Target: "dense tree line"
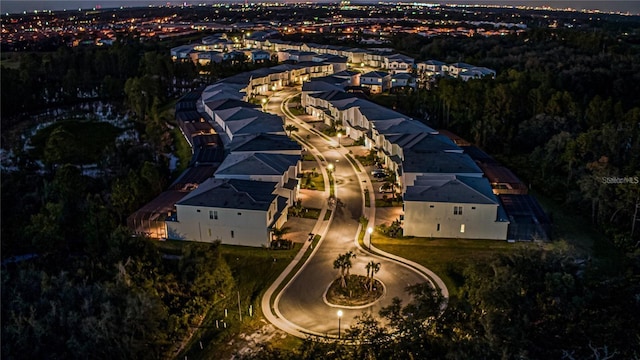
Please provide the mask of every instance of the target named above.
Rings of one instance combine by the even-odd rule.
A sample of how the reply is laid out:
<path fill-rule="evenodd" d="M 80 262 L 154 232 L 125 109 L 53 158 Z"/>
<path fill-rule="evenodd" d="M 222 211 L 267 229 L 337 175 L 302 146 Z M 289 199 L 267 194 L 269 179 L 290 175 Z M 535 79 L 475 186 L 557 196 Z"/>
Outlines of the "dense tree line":
<path fill-rule="evenodd" d="M 162 101 L 179 93 L 179 87 L 192 86 L 197 77 L 195 66 L 191 62 L 179 63 L 172 63 L 168 55 L 168 49 L 148 44 L 143 45 L 134 39 L 124 38 L 107 48 L 70 48 L 63 46 L 52 52 L 38 53 L 24 53 L 20 55 L 18 69 L 2 68 L 2 92 L 3 126 L 10 126 L 23 119 L 19 115 L 42 111 L 89 100 L 120 101 L 125 97 L 125 83 L 132 78 L 145 78 L 152 88 L 157 85 L 157 92 L 148 96 L 156 95 Z M 151 96 L 149 102 L 154 101 Z"/>
<path fill-rule="evenodd" d="M 639 285 L 640 264 L 637 252 L 624 260 L 626 274 L 612 277 L 605 273 L 594 263 L 581 263 L 562 252 L 538 250 L 523 250 L 510 255 L 497 256 L 487 262 L 469 265 L 464 272 L 465 284 L 460 293 L 447 301 L 428 284 L 410 286 L 407 290 L 414 300 L 406 305 L 396 298 L 392 304 L 380 311 L 381 321 L 365 311 L 347 332 L 346 340 L 338 341 L 310 338 L 300 347 L 292 351 L 267 347 L 245 358 L 258 359 L 504 359 L 630 359 L 640 357 L 640 338 L 635 330 L 640 319 Z"/>
<path fill-rule="evenodd" d="M 636 247 L 640 237 L 640 228 L 632 229 L 640 194 L 640 122 L 640 48 L 629 38 L 613 35 L 605 31 L 553 30 L 536 29 L 519 36 L 462 39 L 452 38 L 421 39 L 414 36 L 396 37 L 396 46 L 423 59 L 437 59 L 447 62 L 464 61 L 477 66 L 485 66 L 498 70 L 497 78 L 465 81 L 443 77 L 430 85 L 431 89 L 402 93 L 383 100 L 389 105 L 425 121 L 432 126 L 451 130 L 466 138 L 502 160 L 535 189 L 572 208 L 577 208 L 582 215 L 590 219 L 622 248 Z M 624 178 L 621 184 L 612 184 L 611 178 Z"/>
<path fill-rule="evenodd" d="M 29 150 L 16 135 L 2 145 L 12 149 L 14 169 L 2 173 L 1 195 L 2 199 L 2 358 L 160 358 L 174 355 L 184 341 L 212 307 L 229 294 L 234 285 L 234 279 L 216 244 L 189 245 L 168 255 L 161 254 L 156 245 L 124 228 L 127 217 L 165 189 L 170 178 L 167 155 L 174 147 L 170 129 L 173 118 L 169 101 L 185 87 L 197 86 L 197 68 L 191 63 L 171 63 L 167 48 L 125 42 L 109 48 L 60 49 L 53 53 L 24 53 L 18 70 L 2 69 L 3 136 L 12 126 L 17 131 L 36 113 L 51 111 L 60 114 L 68 113 L 57 109 L 89 101 L 113 104 L 118 111 L 126 112 L 137 135 L 114 142 L 121 130 L 107 124 L 78 118 L 53 124 L 37 133 Z M 89 177 L 84 171 L 87 165 L 93 166 L 101 175 Z"/>

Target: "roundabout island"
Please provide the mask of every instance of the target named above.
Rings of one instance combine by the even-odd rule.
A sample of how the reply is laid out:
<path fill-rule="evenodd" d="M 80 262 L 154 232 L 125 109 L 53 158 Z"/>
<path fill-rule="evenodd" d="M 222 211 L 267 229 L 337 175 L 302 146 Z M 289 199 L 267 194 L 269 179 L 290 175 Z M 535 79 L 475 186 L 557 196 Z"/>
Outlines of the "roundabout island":
<path fill-rule="evenodd" d="M 373 283 L 370 278 L 362 275 L 350 275 L 346 277 L 344 287 L 341 278 L 334 280 L 328 288 L 325 294 L 326 303 L 330 306 L 334 307 L 349 308 L 364 308 L 372 305 L 385 295 L 384 285 L 378 280 L 374 278 Z"/>

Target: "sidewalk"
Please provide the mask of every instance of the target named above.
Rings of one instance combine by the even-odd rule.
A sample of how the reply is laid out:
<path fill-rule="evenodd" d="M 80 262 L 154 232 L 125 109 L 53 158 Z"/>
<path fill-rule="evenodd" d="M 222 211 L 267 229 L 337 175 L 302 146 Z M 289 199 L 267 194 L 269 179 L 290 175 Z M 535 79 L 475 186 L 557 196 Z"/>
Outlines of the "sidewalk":
<path fill-rule="evenodd" d="M 311 335 L 326 336 L 300 327 L 290 322 L 282 316 L 278 308 L 278 300 L 280 296 L 287 287 L 298 275 L 305 266 L 306 262 L 299 267 L 296 273 L 289 278 L 291 272 L 299 266 L 307 251 L 311 251 L 309 258 L 313 256 L 324 240 L 335 212 L 331 213 L 329 220 L 323 220 L 328 208 L 328 201 L 330 188 L 329 179 L 325 166 L 317 166 L 322 173 L 325 184 L 325 189 L 322 193 L 317 191 L 304 193 L 306 204 L 315 204 L 312 207 L 321 209 L 320 215 L 311 233 L 318 234 L 322 237 L 314 249 L 309 249 L 312 242 L 306 241 L 296 256 L 283 272 L 266 291 L 261 302 L 262 312 L 267 320 L 284 331 L 296 337 L 305 338 Z M 362 244 L 368 244 L 369 249 L 364 248 L 358 241 L 359 235 L 354 240 L 356 248 L 375 257 L 382 257 L 413 270 L 429 281 L 436 288 L 440 288 L 445 299 L 449 297 L 448 290 L 442 280 L 433 272 L 421 265 L 416 263 L 385 252 L 370 245 L 370 232 L 366 232 Z M 364 191 L 362 197 L 362 214 L 369 219 L 369 226 L 373 227 L 376 222 L 375 194 L 373 186 L 365 167 L 356 159 L 355 154 L 367 150 L 362 147 L 348 148 L 340 145 L 335 148 L 344 158 L 347 154 L 360 168 L 360 172 L 351 161 L 347 161 L 355 172 L 359 182 L 367 188 L 370 199 L 370 207 L 365 207 Z M 307 130 L 312 127 L 307 124 L 301 124 L 296 117 L 285 113 L 286 117 Z M 320 154 L 316 148 L 312 147 L 308 149 L 317 159 Z M 333 143 L 335 141 L 323 134 L 319 134 L 322 138 Z M 276 297 L 271 307 L 271 300 L 275 294 Z M 287 279 L 287 283 L 281 288 L 281 284 Z"/>

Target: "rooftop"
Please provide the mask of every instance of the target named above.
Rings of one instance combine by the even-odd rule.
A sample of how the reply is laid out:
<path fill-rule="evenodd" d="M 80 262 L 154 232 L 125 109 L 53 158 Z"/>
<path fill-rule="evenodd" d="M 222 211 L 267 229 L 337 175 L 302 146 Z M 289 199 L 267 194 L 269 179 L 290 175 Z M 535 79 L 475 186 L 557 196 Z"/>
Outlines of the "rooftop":
<path fill-rule="evenodd" d="M 230 179 L 218 179 L 210 178 L 189 194 L 176 203 L 176 205 L 181 205 L 224 208 L 242 209 L 251 210 L 268 210 L 271 204 L 278 196 L 272 193 L 278 183 L 272 182 L 264 182 Z"/>
<path fill-rule="evenodd" d="M 432 152 L 418 151 L 411 149 L 406 149 L 402 152 L 404 153 L 403 171 L 406 173 L 426 173 L 457 174 L 482 174 L 482 170 L 478 166 L 470 157 L 464 154 L 447 152 Z"/>
<path fill-rule="evenodd" d="M 492 204 L 499 205 L 499 201 L 493 193 L 490 185 L 485 178 L 478 178 L 462 176 L 419 176 L 413 185 L 407 187 L 404 199 L 408 201 L 442 202 L 455 203 L 486 204 Z"/>

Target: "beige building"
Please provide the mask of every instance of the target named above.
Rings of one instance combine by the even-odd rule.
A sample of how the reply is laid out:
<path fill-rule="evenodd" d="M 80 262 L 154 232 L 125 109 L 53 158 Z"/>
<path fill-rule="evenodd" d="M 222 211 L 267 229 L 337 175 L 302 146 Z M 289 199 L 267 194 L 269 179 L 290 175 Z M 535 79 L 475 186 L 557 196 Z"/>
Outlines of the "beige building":
<path fill-rule="evenodd" d="M 483 178 L 460 176 L 426 176 L 417 178 L 412 186 L 407 188 L 404 197 L 404 222 L 403 231 L 405 236 L 475 239 L 489 239 L 506 240 L 509 223 L 506 213 L 493 193 L 487 180 Z"/>
<path fill-rule="evenodd" d="M 211 178 L 203 183 L 181 200 L 175 204 L 176 210 L 166 222 L 168 239 L 207 242 L 220 241 L 225 244 L 251 246 L 258 247 L 270 245 L 273 229 L 281 227 L 287 220 L 287 199 L 275 194 L 277 184 L 273 182 L 264 182 L 230 179 L 215 179 Z"/>

